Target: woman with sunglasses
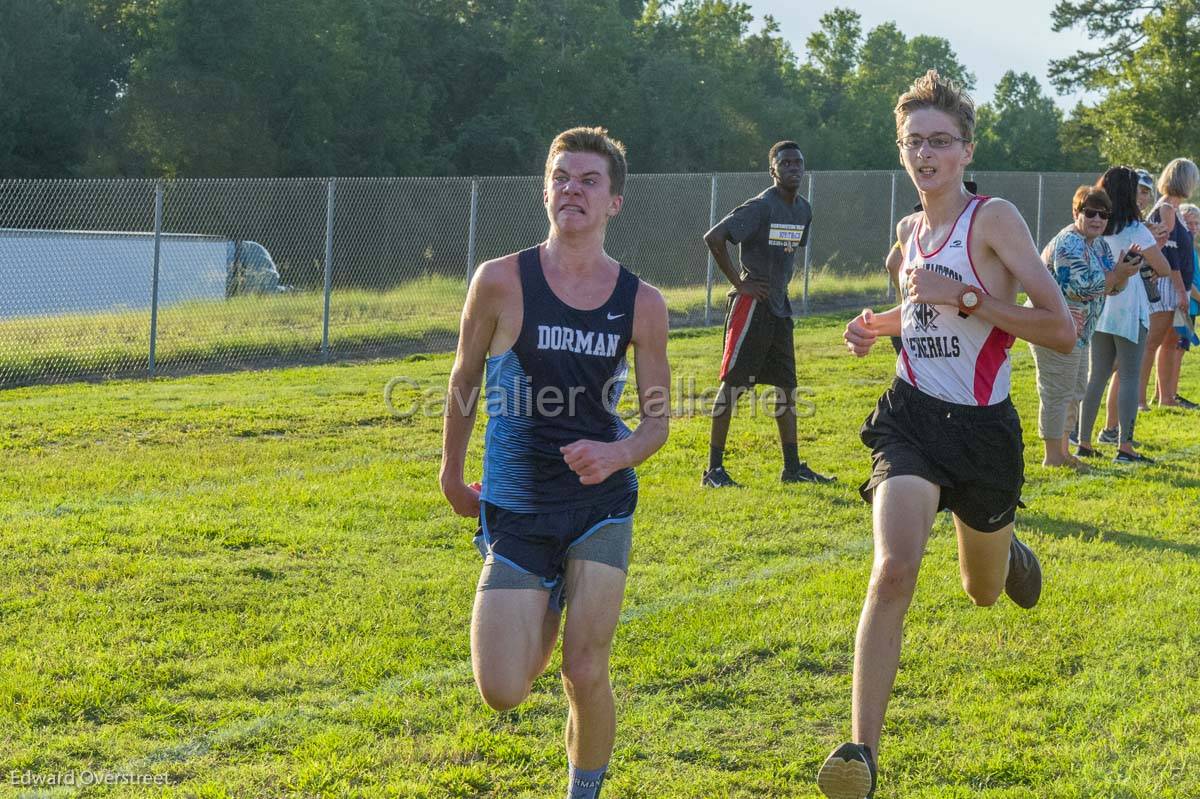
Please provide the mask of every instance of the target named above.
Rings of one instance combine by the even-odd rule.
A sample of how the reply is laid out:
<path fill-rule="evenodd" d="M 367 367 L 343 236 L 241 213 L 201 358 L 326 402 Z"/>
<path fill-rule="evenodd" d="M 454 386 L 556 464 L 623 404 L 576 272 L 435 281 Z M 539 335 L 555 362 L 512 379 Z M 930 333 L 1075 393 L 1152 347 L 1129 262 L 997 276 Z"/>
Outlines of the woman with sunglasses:
<path fill-rule="evenodd" d="M 1127 290 L 1106 300 L 1092 338 L 1088 387 L 1082 404 L 1077 455 L 1096 458 L 1099 454 L 1092 446 L 1092 434 L 1100 404 L 1111 374 L 1114 390 L 1109 392 L 1107 425 L 1098 440 L 1120 445 L 1115 458 L 1118 462 L 1150 461 L 1134 449 L 1133 430 L 1138 411 L 1137 383 L 1150 324 L 1150 303 L 1143 279 L 1131 280 Z M 1140 176 L 1142 171 L 1119 165 L 1108 169 L 1095 184 L 1109 194 L 1113 209 L 1104 237 L 1118 262 L 1140 259 L 1155 276 L 1170 275 L 1170 267 L 1160 249 L 1156 232 L 1141 220 L 1144 207 L 1149 205 L 1149 188 Z"/>
<path fill-rule="evenodd" d="M 1030 344 L 1036 366 L 1039 401 L 1038 432 L 1045 445 L 1044 466 L 1065 466 L 1081 471 L 1088 469 L 1085 464 L 1069 453 L 1066 432 L 1075 429 L 1080 404 L 1086 388 L 1089 363 L 1088 346 L 1106 295 L 1121 292 L 1140 264 L 1127 261 L 1117 265 L 1103 236 L 1112 211 L 1112 203 L 1103 189 L 1085 185 L 1078 188 L 1073 199 L 1074 222 L 1055 236 L 1046 248 L 1047 264 L 1076 320 L 1077 343 L 1069 355 L 1034 344 Z"/>

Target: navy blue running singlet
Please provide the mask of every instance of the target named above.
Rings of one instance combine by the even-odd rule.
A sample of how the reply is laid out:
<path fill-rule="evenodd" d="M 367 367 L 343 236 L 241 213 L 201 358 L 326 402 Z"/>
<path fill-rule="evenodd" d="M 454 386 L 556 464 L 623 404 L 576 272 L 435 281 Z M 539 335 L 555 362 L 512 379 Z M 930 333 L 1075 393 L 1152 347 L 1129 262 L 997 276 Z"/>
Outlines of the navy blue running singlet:
<path fill-rule="evenodd" d="M 625 355 L 631 339 L 638 278 L 622 266 L 613 293 L 601 307 L 583 311 L 567 305 L 553 293 L 543 273 L 538 246 L 518 253 L 524 316 L 520 333 L 511 350 L 487 358 L 485 390 L 489 418 L 485 434 L 482 500 L 518 513 L 545 513 L 596 504 L 638 490 L 633 468 L 620 469 L 598 485 L 584 485 L 566 463 L 558 448 L 581 439 L 610 442 L 632 435 L 615 410 L 624 388 L 628 367 Z"/>

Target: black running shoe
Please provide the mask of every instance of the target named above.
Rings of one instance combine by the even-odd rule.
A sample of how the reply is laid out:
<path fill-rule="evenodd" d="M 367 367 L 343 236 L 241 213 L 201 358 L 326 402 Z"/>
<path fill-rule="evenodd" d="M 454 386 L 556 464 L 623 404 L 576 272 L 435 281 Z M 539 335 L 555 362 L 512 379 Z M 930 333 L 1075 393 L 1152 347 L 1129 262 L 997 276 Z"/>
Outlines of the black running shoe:
<path fill-rule="evenodd" d="M 1114 458 L 1114 462 L 1119 463 L 1143 463 L 1154 464 L 1155 460 L 1139 453 L 1131 453 L 1119 450 Z"/>
<path fill-rule="evenodd" d="M 1013 534 L 1010 545 L 1009 568 L 1004 590 L 1011 600 L 1022 608 L 1029 609 L 1035 606 L 1039 600 L 1042 587 L 1042 575 L 1039 561 L 1031 549 Z"/>
<path fill-rule="evenodd" d="M 822 793 L 830 799 L 873 799 L 877 779 L 875 759 L 867 745 L 852 742 L 843 744 L 835 749 L 826 759 L 817 776 L 817 784 Z"/>
<path fill-rule="evenodd" d="M 834 482 L 835 478 L 822 475 L 815 472 L 808 466 L 806 462 L 802 462 L 799 467 L 793 470 L 789 470 L 785 467 L 781 473 L 781 482 L 786 483 L 813 483 L 826 484 Z"/>
<path fill-rule="evenodd" d="M 740 484 L 733 480 L 725 470 L 723 466 L 718 466 L 704 473 L 702 479 L 702 487 L 718 488 L 735 487 L 740 487 Z"/>
<path fill-rule="evenodd" d="M 1102 457 L 1102 453 L 1093 448 L 1087 447 L 1081 445 L 1076 447 L 1076 454 L 1078 457 L 1091 458 L 1095 458 Z"/>
<path fill-rule="evenodd" d="M 1200 405 L 1188 400 L 1177 393 L 1175 396 L 1175 400 L 1178 406 L 1188 410 L 1196 410 L 1200 409 Z"/>
<path fill-rule="evenodd" d="M 1068 433 L 1068 440 L 1070 444 L 1078 444 L 1078 436 L 1076 431 L 1073 430 Z"/>

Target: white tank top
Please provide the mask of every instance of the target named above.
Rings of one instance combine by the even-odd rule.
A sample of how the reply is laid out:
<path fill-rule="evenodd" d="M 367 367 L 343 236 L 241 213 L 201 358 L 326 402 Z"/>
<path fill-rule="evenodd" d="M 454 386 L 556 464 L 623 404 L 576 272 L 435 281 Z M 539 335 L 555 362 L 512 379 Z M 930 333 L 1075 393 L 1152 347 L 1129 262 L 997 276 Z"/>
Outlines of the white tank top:
<path fill-rule="evenodd" d="M 922 251 L 919 235 L 926 221 L 924 216 L 906 244 L 900 279 L 903 347 L 897 359 L 897 376 L 924 393 L 950 403 L 978 406 L 997 404 L 1009 396 L 1011 382 L 1009 351 L 1015 337 L 973 316 L 960 318 L 957 305 L 934 305 L 911 303 L 908 298 L 909 271 L 918 268 L 930 269 L 988 293 L 972 264 L 969 249 L 971 229 L 978 210 L 988 198 L 978 195 L 967 203 L 947 238 L 931 251 Z"/>

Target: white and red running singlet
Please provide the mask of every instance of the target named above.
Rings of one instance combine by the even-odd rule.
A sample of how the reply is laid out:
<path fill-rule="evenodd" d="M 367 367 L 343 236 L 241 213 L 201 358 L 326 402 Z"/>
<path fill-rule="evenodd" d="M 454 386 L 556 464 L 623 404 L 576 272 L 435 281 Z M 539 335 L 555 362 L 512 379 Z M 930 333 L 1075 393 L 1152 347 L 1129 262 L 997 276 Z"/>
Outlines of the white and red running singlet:
<path fill-rule="evenodd" d="M 1014 336 L 973 316 L 960 318 L 957 305 L 916 304 L 909 300 L 909 273 L 915 269 L 928 269 L 989 293 L 971 262 L 969 247 L 972 226 L 979 209 L 988 198 L 979 195 L 967 203 L 947 238 L 929 253 L 922 250 L 918 236 L 925 225 L 924 215 L 906 245 L 900 277 L 902 349 L 897 359 L 897 376 L 924 393 L 950 403 L 979 406 L 991 405 L 1002 401 L 1009 395 L 1011 382 L 1010 348 L 1015 340 Z"/>

